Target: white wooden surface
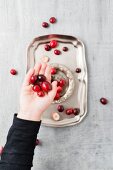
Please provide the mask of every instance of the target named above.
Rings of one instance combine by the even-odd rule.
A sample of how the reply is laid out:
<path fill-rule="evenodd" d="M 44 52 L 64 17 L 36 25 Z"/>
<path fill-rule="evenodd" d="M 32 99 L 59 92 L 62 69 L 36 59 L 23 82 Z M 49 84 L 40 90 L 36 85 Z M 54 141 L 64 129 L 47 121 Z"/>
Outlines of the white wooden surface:
<path fill-rule="evenodd" d="M 43 0 L 0 0 L 0 145 L 4 145 L 9 127 L 11 125 L 14 112 L 18 112 L 19 102 L 18 100 L 20 88 L 25 74 L 26 54 L 27 47 L 34 37 L 41 35 L 53 33 L 66 34 L 76 36 L 84 41 L 86 48 L 86 53 L 89 75 L 88 115 L 80 125 L 66 128 L 53 128 L 41 127 L 39 136 L 43 143 L 41 147 L 37 147 L 35 151 L 34 164 L 33 170 L 70 170 L 74 169 L 79 170 L 113 170 L 113 99 L 112 95 L 113 91 L 113 0 Z M 58 18 L 58 23 L 47 29 L 42 29 L 41 25 L 42 21 L 47 21 L 51 15 Z M 110 103 L 106 106 L 102 106 L 99 102 L 99 98 L 103 96 L 107 97 Z M 12 77 L 9 73 L 10 68 L 15 67 L 18 71 L 18 76 Z"/>

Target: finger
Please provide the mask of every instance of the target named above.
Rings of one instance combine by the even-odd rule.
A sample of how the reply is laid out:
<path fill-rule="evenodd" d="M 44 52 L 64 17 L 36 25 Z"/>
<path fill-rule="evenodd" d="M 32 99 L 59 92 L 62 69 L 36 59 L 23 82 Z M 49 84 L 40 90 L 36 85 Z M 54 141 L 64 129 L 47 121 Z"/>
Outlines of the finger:
<path fill-rule="evenodd" d="M 30 79 L 31 77 L 34 73 L 34 68 L 30 68 L 30 69 L 26 75 L 24 80 L 23 85 L 25 86 L 29 85 Z"/>
<path fill-rule="evenodd" d="M 52 102 L 56 94 L 57 90 L 57 81 L 53 81 L 52 84 L 52 90 L 48 93 L 52 100 Z"/>
<path fill-rule="evenodd" d="M 45 63 L 41 63 L 41 67 L 39 73 L 40 74 L 45 74 L 45 70 L 47 66 L 47 64 Z"/>
<path fill-rule="evenodd" d="M 51 82 L 51 66 L 48 65 L 45 70 L 45 75 L 47 79 L 48 82 Z"/>
<path fill-rule="evenodd" d="M 36 63 L 34 67 L 35 73 L 35 75 L 38 75 L 40 71 L 41 67 L 41 63 Z"/>

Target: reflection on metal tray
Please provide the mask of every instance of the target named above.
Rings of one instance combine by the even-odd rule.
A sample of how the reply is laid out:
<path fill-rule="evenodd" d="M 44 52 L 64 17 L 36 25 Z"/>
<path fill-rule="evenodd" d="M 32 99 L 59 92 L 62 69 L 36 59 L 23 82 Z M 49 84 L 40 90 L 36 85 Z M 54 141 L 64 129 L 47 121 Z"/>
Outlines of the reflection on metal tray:
<path fill-rule="evenodd" d="M 40 61 L 43 56 L 48 56 L 50 59 L 49 64 L 59 69 L 59 75 L 57 76 L 63 76 L 67 78 L 68 84 L 67 88 L 65 90 L 64 94 L 58 101 L 54 101 L 48 109 L 48 110 L 44 112 L 42 119 L 42 124 L 46 126 L 61 127 L 70 126 L 79 123 L 85 116 L 87 112 L 87 69 L 85 57 L 85 52 L 84 45 L 82 41 L 74 37 L 66 35 L 61 35 L 51 34 L 53 35 L 48 35 L 42 36 L 35 38 L 31 44 L 29 45 L 27 55 L 27 72 L 31 66 L 32 68 L 36 62 Z M 57 107 L 58 103 L 60 103 L 64 105 L 65 109 L 72 107 L 75 108 L 80 108 L 80 112 L 79 115 L 66 115 L 65 112 L 59 113 L 60 115 L 60 120 L 56 121 L 51 118 L 51 113 L 54 112 L 58 112 Z M 56 40 L 58 41 L 58 45 L 57 49 L 61 50 L 61 55 L 55 55 L 54 53 L 54 49 L 45 52 L 44 45 L 50 42 L 52 40 Z M 65 45 L 69 50 L 66 52 L 62 51 L 62 49 Z M 76 68 L 81 68 L 81 72 L 77 73 L 75 72 Z"/>

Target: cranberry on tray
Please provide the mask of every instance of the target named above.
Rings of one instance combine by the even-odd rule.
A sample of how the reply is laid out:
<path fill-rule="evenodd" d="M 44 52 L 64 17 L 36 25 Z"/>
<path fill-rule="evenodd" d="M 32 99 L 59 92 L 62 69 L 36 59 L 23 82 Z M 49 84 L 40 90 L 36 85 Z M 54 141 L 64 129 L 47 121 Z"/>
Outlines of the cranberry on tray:
<path fill-rule="evenodd" d="M 50 51 L 51 49 L 50 45 L 46 44 L 44 47 L 44 48 L 46 51 Z"/>
<path fill-rule="evenodd" d="M 56 55 L 60 55 L 61 54 L 60 50 L 56 50 L 58 49 L 54 50 L 54 54 Z"/>
<path fill-rule="evenodd" d="M 51 68 L 51 74 L 56 74 L 57 71 L 56 68 Z"/>
<path fill-rule="evenodd" d="M 50 40 L 50 46 L 51 48 L 55 48 L 57 45 L 58 44 L 56 40 L 52 40 L 51 42 Z"/>
<path fill-rule="evenodd" d="M 59 105 L 58 104 L 57 109 L 59 112 L 63 112 L 64 110 L 64 106 L 63 105 Z"/>
<path fill-rule="evenodd" d="M 63 47 L 62 50 L 66 52 L 67 50 L 68 52 L 68 47 Z"/>

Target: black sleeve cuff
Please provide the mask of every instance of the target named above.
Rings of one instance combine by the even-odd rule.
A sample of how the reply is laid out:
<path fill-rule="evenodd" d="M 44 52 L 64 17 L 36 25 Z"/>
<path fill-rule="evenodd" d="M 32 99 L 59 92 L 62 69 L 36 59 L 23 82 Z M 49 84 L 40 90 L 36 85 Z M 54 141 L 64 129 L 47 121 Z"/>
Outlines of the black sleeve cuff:
<path fill-rule="evenodd" d="M 26 166 L 32 166 L 32 162 L 34 153 L 35 146 L 37 135 L 38 131 L 39 133 L 40 124 L 41 126 L 41 121 L 33 121 L 25 120 L 18 118 L 17 119 L 17 114 L 14 115 L 13 123 L 10 129 L 7 137 L 7 141 L 5 146 L 4 149 L 3 153 L 1 157 L 1 163 L 4 164 L 9 164 L 7 165 L 13 164 L 21 166 L 21 165 Z"/>

